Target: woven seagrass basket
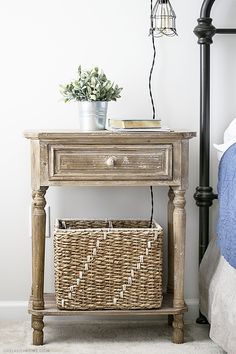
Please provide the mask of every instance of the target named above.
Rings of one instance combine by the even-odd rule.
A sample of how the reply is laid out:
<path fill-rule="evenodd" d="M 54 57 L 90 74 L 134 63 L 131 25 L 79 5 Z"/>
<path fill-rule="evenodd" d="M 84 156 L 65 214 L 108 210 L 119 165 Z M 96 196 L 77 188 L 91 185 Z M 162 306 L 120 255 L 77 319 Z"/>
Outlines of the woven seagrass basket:
<path fill-rule="evenodd" d="M 67 310 L 136 309 L 151 309 L 160 308 L 162 303 L 162 254 L 163 230 L 155 221 L 150 229 L 148 220 L 114 220 L 110 221 L 96 220 L 76 220 L 66 219 L 57 221 L 54 234 L 54 250 L 55 284 L 56 299 L 58 308 Z"/>

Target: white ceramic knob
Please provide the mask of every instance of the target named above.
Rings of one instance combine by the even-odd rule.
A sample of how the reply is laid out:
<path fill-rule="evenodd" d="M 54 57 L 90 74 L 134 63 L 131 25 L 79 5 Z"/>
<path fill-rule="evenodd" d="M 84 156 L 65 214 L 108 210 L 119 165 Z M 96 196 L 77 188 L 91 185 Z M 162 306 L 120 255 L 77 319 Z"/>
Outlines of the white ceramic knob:
<path fill-rule="evenodd" d="M 106 165 L 109 167 L 114 167 L 115 166 L 116 158 L 117 157 L 112 156 L 110 157 L 106 160 Z"/>

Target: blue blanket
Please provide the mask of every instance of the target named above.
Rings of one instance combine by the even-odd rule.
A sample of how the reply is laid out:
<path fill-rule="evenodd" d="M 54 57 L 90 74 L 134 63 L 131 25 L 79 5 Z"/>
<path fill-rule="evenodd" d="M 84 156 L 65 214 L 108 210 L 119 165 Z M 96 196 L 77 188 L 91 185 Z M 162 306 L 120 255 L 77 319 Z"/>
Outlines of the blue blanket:
<path fill-rule="evenodd" d="M 228 262 L 232 266 L 236 269 L 236 142 L 224 153 L 221 159 L 219 167 L 218 182 L 219 213 L 217 227 L 217 241 L 220 251 L 222 255 Z"/>

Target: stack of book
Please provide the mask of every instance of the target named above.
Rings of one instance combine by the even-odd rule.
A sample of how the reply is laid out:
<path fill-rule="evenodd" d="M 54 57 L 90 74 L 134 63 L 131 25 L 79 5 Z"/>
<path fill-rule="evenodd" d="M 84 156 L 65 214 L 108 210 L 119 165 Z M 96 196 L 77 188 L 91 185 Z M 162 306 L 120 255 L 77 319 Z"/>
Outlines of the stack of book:
<path fill-rule="evenodd" d="M 110 130 L 115 131 L 119 130 L 132 131 L 169 131 L 170 129 L 166 127 L 161 127 L 161 120 L 155 119 L 109 119 L 108 121 L 108 125 L 107 129 Z"/>

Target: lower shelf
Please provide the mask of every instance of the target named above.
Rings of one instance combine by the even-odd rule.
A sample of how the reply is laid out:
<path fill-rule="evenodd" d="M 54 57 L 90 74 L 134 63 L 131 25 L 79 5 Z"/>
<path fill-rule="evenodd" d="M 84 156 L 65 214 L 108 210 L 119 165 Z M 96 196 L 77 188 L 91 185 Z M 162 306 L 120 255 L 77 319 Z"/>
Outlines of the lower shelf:
<path fill-rule="evenodd" d="M 164 294 L 162 306 L 160 309 L 148 310 L 98 310 L 88 311 L 77 310 L 73 311 L 65 310 L 59 310 L 56 305 L 55 294 L 44 294 L 45 308 L 41 310 L 37 310 L 33 309 L 32 302 L 32 295 L 30 298 L 28 312 L 33 315 L 50 316 L 74 316 L 83 315 L 87 316 L 92 315 L 115 315 L 119 316 L 128 315 L 140 315 L 138 316 L 146 315 L 144 316 L 151 315 L 155 316 L 160 315 L 171 315 L 179 314 L 183 313 L 187 311 L 187 307 L 186 305 L 182 308 L 174 308 L 172 304 L 173 304 L 173 295 L 169 294 Z"/>

